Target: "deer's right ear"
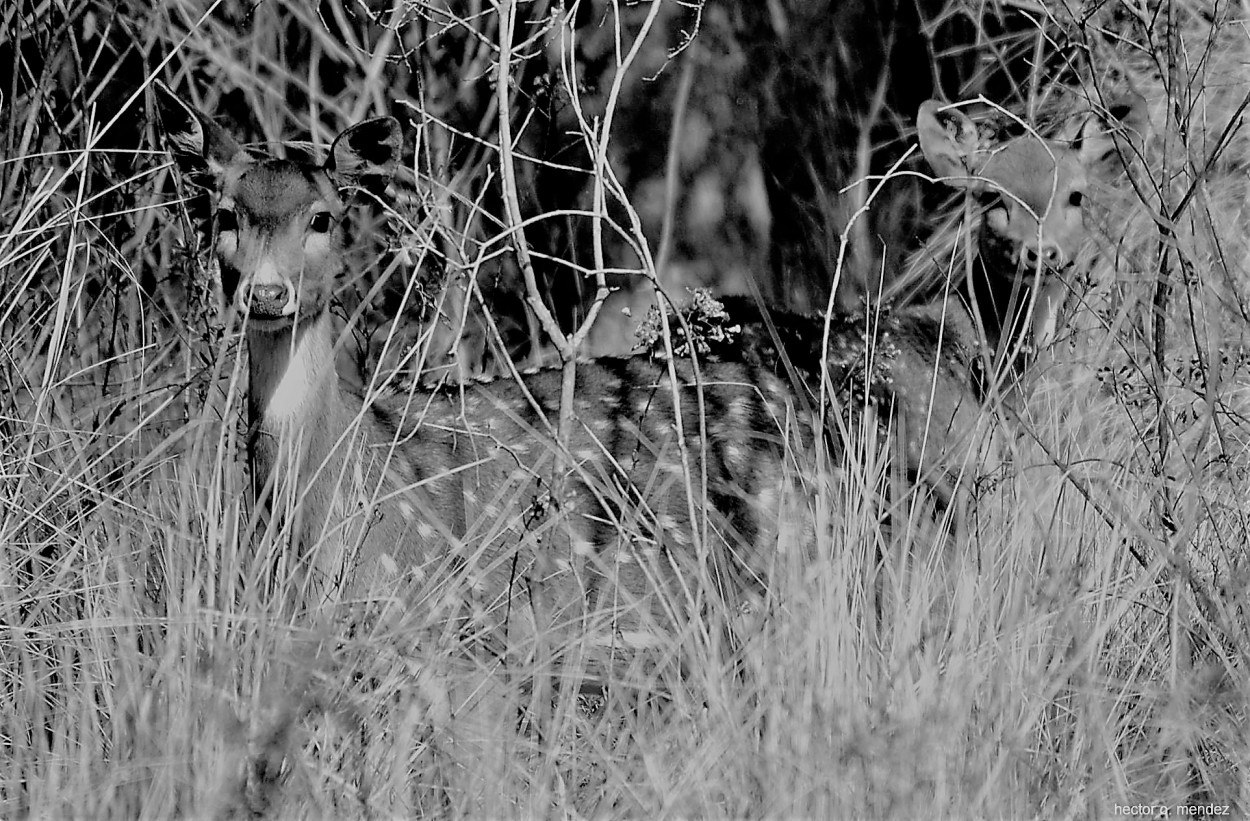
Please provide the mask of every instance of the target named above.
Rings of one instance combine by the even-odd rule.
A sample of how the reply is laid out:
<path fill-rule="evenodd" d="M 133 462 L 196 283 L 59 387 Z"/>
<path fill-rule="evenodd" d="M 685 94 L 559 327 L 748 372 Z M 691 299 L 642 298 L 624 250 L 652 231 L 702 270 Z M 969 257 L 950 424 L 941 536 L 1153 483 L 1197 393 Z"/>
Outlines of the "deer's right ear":
<path fill-rule="evenodd" d="M 167 149 L 175 161 L 180 174 L 189 182 L 204 188 L 214 188 L 227 165 L 243 153 L 237 141 L 224 129 L 188 105 L 159 80 L 152 83 L 155 90 L 161 131 Z"/>
<path fill-rule="evenodd" d="M 978 192 L 985 184 L 976 178 L 986 159 L 979 153 L 979 138 L 976 126 L 962 111 L 953 108 L 942 110 L 943 104 L 935 100 L 928 100 L 921 105 L 917 115 L 917 130 L 922 153 L 937 176 L 942 177 L 947 184 Z"/>

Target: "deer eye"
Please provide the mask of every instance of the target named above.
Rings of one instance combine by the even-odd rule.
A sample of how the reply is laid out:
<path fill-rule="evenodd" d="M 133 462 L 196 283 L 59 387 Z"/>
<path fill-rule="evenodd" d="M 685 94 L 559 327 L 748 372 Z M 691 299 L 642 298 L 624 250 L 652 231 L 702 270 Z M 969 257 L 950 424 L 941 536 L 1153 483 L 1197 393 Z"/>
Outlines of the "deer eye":
<path fill-rule="evenodd" d="M 331 230 L 332 222 L 331 212 L 327 211 L 323 211 L 312 214 L 309 223 L 310 230 L 317 233 L 327 233 Z"/>
<path fill-rule="evenodd" d="M 1070 192 L 1069 199 L 1069 205 L 1073 207 L 1079 207 L 1083 204 L 1084 196 L 1082 192 L 1078 191 Z"/>
<path fill-rule="evenodd" d="M 236 215 L 234 211 L 222 208 L 218 210 L 216 214 L 216 225 L 218 233 L 223 233 L 238 231 L 238 223 Z"/>

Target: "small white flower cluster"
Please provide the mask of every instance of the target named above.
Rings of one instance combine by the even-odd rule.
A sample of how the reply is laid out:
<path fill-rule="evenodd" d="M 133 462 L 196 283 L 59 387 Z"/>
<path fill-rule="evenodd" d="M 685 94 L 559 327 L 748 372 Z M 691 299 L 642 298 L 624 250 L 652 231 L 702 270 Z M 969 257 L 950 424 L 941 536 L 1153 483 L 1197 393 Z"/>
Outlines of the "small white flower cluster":
<path fill-rule="evenodd" d="M 674 319 L 669 321 L 673 354 L 679 357 L 690 356 L 692 347 L 697 356 L 707 356 L 715 349 L 732 343 L 741 331 L 741 326 L 734 323 L 721 302 L 717 301 L 708 288 L 700 288 L 690 291 L 692 298 L 690 305 L 680 312 L 685 321 L 685 326 Z M 651 307 L 635 333 L 640 351 L 647 351 L 654 357 L 663 358 L 666 354 L 663 342 L 663 326 L 660 310 L 669 310 L 666 302 Z"/>

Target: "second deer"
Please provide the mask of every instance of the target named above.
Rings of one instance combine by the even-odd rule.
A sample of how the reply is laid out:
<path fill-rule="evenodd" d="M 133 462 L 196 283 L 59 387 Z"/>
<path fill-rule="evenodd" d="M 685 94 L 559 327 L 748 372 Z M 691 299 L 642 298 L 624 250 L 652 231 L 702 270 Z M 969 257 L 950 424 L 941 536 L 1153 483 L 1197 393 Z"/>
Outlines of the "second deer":
<path fill-rule="evenodd" d="M 909 472 L 932 488 L 943 503 L 949 505 L 977 463 L 981 446 L 993 433 L 993 423 L 983 417 L 983 405 L 1017 393 L 1016 379 L 1032 353 L 1053 343 L 1071 277 L 1065 275 L 1087 239 L 1086 212 L 1092 193 L 1121 181 L 1150 132 L 1145 99 L 1133 92 L 1077 119 L 1077 126 L 1067 138 L 1048 139 L 1031 132 L 999 144 L 982 141 L 974 124 L 959 108 L 932 101 L 922 104 L 916 121 L 922 152 L 940 182 L 983 200 L 970 237 L 971 254 L 939 271 L 939 296 L 927 302 L 888 308 L 872 315 L 833 315 L 825 347 L 825 319 L 772 311 L 767 323 L 756 305 L 740 299 L 729 301 L 729 317 L 742 323 L 743 338 L 714 352 L 728 359 L 743 357 L 782 373 L 783 359 L 789 360 L 808 389 L 818 388 L 823 370 L 828 376 L 834 404 L 855 414 L 865 404 L 874 405 L 893 438 L 901 443 Z"/>

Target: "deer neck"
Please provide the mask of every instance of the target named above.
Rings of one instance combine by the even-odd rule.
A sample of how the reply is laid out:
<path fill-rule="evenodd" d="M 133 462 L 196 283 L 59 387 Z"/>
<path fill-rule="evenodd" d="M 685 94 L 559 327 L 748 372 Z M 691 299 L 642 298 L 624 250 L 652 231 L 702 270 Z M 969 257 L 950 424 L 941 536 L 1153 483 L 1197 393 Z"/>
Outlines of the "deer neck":
<path fill-rule="evenodd" d="M 287 518 L 295 544 L 307 551 L 322 543 L 349 510 L 344 494 L 358 492 L 359 471 L 348 470 L 352 447 L 345 436 L 357 420 L 359 406 L 354 407 L 339 385 L 335 364 L 333 333 L 328 311 L 293 328 L 275 332 L 253 329 L 248 332 L 249 360 L 249 454 L 252 470 L 253 493 Z M 308 554 L 313 578 L 339 583 L 357 560 L 342 548 L 341 533 L 328 543 L 339 547 Z"/>
<path fill-rule="evenodd" d="M 1005 345 L 1014 346 L 1028 327 L 1027 316 L 1031 300 L 1031 287 L 1021 281 L 1011 248 L 991 237 L 983 236 L 971 274 L 971 279 L 964 284 L 965 296 L 970 305 L 990 351 L 1001 351 Z"/>
<path fill-rule="evenodd" d="M 278 459 L 294 457 L 307 468 L 319 465 L 346 426 L 346 411 L 335 368 L 332 331 L 328 312 L 324 311 L 313 319 L 279 331 L 252 329 L 248 332 L 249 354 L 249 414 L 253 457 L 260 476 L 267 476 Z"/>

